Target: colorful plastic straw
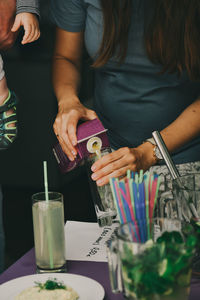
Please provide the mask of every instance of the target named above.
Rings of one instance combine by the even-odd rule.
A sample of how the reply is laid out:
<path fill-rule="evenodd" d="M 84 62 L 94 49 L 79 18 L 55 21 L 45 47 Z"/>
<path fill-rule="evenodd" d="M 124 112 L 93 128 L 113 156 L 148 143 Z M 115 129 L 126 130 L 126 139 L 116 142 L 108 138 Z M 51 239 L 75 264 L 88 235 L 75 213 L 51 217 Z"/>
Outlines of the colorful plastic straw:
<path fill-rule="evenodd" d="M 111 177 L 110 179 L 110 183 L 111 189 L 115 204 L 116 204 L 117 213 L 120 219 L 120 223 L 122 224 L 123 222 L 123 218 L 119 205 L 119 201 L 117 199 L 117 192 L 115 188 L 113 179 Z"/>
<path fill-rule="evenodd" d="M 110 178 L 110 185 L 118 215 L 119 215 L 120 223 L 126 223 L 132 221 L 134 224 L 139 223 L 139 227 L 135 226 L 136 230 L 133 232 L 134 236 L 134 240 L 144 242 L 150 238 L 150 220 L 153 216 L 155 208 L 157 201 L 158 192 L 160 184 L 160 177 L 156 174 L 154 174 L 147 172 L 144 174 L 142 169 L 139 173 L 128 170 L 126 179 L 121 181 L 117 178 Z"/>
<path fill-rule="evenodd" d="M 118 185 L 118 180 L 114 181 L 114 184 L 117 196 L 118 205 L 121 212 L 121 216 L 124 224 L 125 223 L 127 222 L 127 221 L 125 213 L 125 211 L 124 207 L 122 203 L 121 197 Z"/>
<path fill-rule="evenodd" d="M 120 181 L 122 182 L 119 182 L 119 187 L 121 195 L 121 197 L 123 204 L 125 212 L 126 217 L 126 221 L 129 222 L 132 220 L 131 215 L 130 204 L 129 206 L 130 201 L 128 199 L 128 195 L 126 193 L 124 182 Z"/>

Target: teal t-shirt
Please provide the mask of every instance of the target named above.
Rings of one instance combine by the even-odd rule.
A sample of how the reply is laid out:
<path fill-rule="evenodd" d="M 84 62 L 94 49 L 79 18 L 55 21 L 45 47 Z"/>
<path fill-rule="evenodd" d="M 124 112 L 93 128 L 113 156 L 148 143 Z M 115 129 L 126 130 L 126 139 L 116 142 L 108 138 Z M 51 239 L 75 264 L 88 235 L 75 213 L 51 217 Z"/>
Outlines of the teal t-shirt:
<path fill-rule="evenodd" d="M 183 110 L 200 96 L 200 83 L 190 81 L 186 73 L 179 77 L 175 74 L 168 74 L 158 75 L 162 67 L 151 62 L 147 56 L 144 41 L 144 22 L 151 13 L 151 0 L 133 0 L 132 19 L 129 34 L 127 55 L 123 64 L 119 65 L 113 57 L 103 68 L 95 69 L 94 104 L 95 110 L 104 125 L 108 130 L 108 135 L 110 140 L 111 146 L 115 149 L 126 146 L 131 147 L 136 147 L 146 139 L 151 137 L 154 130 L 160 131 L 176 119 Z M 101 42 L 103 29 L 103 19 L 100 0 L 52 0 L 51 7 L 51 17 L 54 23 L 59 27 L 67 31 L 74 32 L 84 31 L 85 43 L 86 48 L 91 58 L 95 58 Z M 174 153 L 173 156 L 175 163 L 181 163 L 200 160 L 200 137 L 198 137 Z"/>

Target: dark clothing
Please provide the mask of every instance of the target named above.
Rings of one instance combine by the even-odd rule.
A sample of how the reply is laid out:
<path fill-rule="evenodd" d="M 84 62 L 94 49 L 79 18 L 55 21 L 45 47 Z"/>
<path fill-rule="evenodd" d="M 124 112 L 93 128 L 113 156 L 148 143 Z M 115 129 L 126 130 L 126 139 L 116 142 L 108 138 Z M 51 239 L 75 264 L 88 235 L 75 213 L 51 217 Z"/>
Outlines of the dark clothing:
<path fill-rule="evenodd" d="M 149 0 L 133 0 L 132 16 L 132 20 L 129 33 L 128 48 L 126 59 L 123 64 L 119 65 L 113 57 L 104 67 L 95 70 L 95 79 L 94 96 L 95 110 L 106 128 L 108 129 L 108 133 L 112 148 L 116 149 L 123 146 L 136 147 L 141 144 L 144 140 L 151 137 L 152 131 L 156 130 L 161 131 L 178 117 L 184 109 L 197 99 L 200 95 L 200 83 L 191 82 L 185 72 L 179 77 L 175 74 L 170 74 L 166 73 L 162 75 L 157 74 L 161 71 L 162 66 L 153 64 L 149 59 L 147 55 L 144 43 L 144 31 L 145 21 L 152 13 L 149 4 Z M 74 32 L 84 31 L 85 37 L 85 44 L 90 57 L 95 58 L 102 39 L 103 23 L 103 19 L 100 2 L 99 0 L 52 0 L 51 14 L 54 22 L 57 26 L 67 31 Z M 200 136 L 177 151 L 173 156 L 175 163 L 182 163 L 200 160 Z"/>

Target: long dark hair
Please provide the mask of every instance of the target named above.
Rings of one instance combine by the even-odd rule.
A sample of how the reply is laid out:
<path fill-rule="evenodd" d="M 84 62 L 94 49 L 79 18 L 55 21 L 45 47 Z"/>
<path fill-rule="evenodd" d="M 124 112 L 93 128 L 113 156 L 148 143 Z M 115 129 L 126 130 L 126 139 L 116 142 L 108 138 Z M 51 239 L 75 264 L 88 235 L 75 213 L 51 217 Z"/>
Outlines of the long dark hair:
<path fill-rule="evenodd" d="M 148 56 L 153 63 L 163 65 L 162 72 L 176 73 L 181 74 L 183 70 L 187 70 L 189 76 L 191 80 L 200 80 L 200 0 L 151 0 L 153 8 L 153 14 L 146 28 L 144 36 L 146 48 Z M 131 8 L 134 4 L 134 0 L 101 0 L 104 22 L 103 38 L 96 61 L 93 64 L 94 67 L 102 67 L 111 57 L 115 56 L 121 64 L 126 55 L 128 43 L 128 34 L 130 26 L 132 13 Z"/>
<path fill-rule="evenodd" d="M 98 67 L 103 66 L 113 55 L 121 62 L 123 61 L 126 55 L 127 48 L 128 42 L 128 35 L 131 19 L 131 4 L 132 0 L 101 0 L 102 12 L 103 10 L 104 26 L 103 37 L 102 41 L 97 58 L 93 65 L 94 67 Z M 117 45 L 119 48 L 118 53 L 116 53 L 116 49 Z"/>

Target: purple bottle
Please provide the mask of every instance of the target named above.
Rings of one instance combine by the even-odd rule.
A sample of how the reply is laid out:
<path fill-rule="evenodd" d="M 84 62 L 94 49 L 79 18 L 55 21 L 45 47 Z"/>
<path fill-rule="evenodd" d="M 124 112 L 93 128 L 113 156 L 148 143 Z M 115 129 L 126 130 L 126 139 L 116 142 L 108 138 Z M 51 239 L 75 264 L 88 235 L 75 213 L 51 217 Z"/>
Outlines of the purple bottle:
<path fill-rule="evenodd" d="M 109 143 L 108 138 L 106 133 L 107 129 L 105 129 L 99 119 L 93 119 L 95 120 L 87 121 L 83 123 L 77 127 L 77 155 L 74 161 L 70 161 L 67 156 L 63 151 L 59 143 L 56 144 L 53 148 L 53 152 L 55 156 L 59 166 L 62 173 L 66 173 L 74 169 L 81 164 L 81 162 L 91 154 L 91 146 L 95 143 L 100 143 L 102 149 L 110 146 Z"/>

